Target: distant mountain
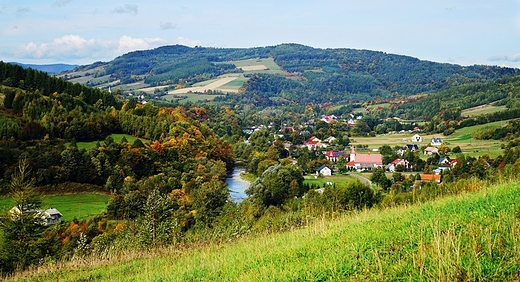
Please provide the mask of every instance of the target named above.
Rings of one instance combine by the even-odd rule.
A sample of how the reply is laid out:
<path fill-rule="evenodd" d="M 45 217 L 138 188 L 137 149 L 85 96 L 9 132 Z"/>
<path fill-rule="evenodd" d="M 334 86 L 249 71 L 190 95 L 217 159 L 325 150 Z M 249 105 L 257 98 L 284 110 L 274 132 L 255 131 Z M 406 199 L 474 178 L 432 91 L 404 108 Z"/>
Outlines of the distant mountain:
<path fill-rule="evenodd" d="M 79 66 L 78 65 L 62 64 L 26 64 L 15 62 L 11 62 L 11 64 L 14 64 L 22 66 L 24 68 L 31 68 L 37 70 L 43 71 L 49 74 L 57 74 L 66 71 L 70 71 Z"/>
<path fill-rule="evenodd" d="M 231 89 L 244 94 L 233 98 L 238 102 L 265 106 L 273 104 L 305 104 L 310 103 L 366 101 L 378 97 L 389 97 L 393 95 L 409 96 L 421 93 L 434 93 L 451 87 L 474 82 L 484 82 L 520 73 L 519 69 L 483 65 L 465 66 L 427 61 L 407 56 L 391 54 L 377 51 L 350 49 L 346 48 L 322 49 L 296 44 L 283 44 L 275 46 L 248 48 L 224 48 L 190 47 L 179 45 L 161 47 L 151 50 L 137 51 L 126 54 L 106 63 L 83 67 L 63 78 L 93 86 L 114 89 L 118 87 L 123 91 L 139 94 L 142 89 L 148 90 L 150 95 L 176 94 L 173 89 L 187 89 L 197 83 L 225 76 L 237 76 L 238 78 L 221 87 L 209 90 L 225 92 Z M 168 90 L 155 93 L 149 91 L 162 86 Z M 194 88 L 192 92 L 205 92 L 207 88 Z"/>

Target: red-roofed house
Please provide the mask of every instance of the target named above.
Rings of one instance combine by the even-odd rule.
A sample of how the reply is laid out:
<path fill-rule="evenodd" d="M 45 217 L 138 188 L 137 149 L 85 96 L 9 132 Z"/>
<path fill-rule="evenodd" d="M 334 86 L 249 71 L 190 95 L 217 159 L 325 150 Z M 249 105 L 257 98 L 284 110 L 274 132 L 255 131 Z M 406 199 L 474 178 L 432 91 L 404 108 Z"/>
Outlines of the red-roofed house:
<path fill-rule="evenodd" d="M 359 170 L 369 170 L 380 167 L 383 167 L 382 156 L 381 154 L 370 154 L 370 152 L 367 154 L 357 154 L 355 150 L 354 146 L 352 146 L 350 154 L 349 162 L 347 164 L 347 168 Z"/>
<path fill-rule="evenodd" d="M 387 170 L 391 172 L 395 172 L 397 167 L 398 166 L 400 165 L 401 166 L 406 170 L 412 169 L 413 167 L 414 166 L 407 161 L 408 160 L 398 158 L 396 159 L 386 166 L 386 170 Z"/>
<path fill-rule="evenodd" d="M 325 153 L 325 158 L 330 161 L 333 162 L 335 162 L 341 157 L 347 158 L 347 156 L 345 152 L 336 150 L 330 150 Z"/>

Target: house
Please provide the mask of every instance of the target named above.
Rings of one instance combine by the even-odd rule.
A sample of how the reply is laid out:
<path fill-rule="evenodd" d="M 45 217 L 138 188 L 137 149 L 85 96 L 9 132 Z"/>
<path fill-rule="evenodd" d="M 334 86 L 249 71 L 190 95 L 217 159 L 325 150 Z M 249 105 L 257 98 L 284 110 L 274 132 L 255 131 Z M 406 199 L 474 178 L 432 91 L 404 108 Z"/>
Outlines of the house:
<path fill-rule="evenodd" d="M 441 183 L 441 175 L 439 174 L 421 174 L 420 177 L 421 177 L 421 181 L 434 181 L 438 183 Z"/>
<path fill-rule="evenodd" d="M 35 217 L 35 221 L 44 226 L 49 226 L 54 224 L 61 223 L 62 214 L 56 209 L 55 208 L 51 208 L 44 211 L 40 209 L 36 209 Z M 11 219 L 16 220 L 21 214 L 21 212 L 19 206 L 16 206 L 11 209 L 8 212 L 11 218 Z M 32 209 L 28 209 L 22 208 L 25 212 L 30 212 L 31 210 Z"/>
<path fill-rule="evenodd" d="M 308 140 L 308 142 L 315 143 L 315 144 L 317 143 L 321 143 L 322 141 L 318 138 L 315 136 L 311 136 Z"/>
<path fill-rule="evenodd" d="M 424 150 L 424 154 L 430 156 L 434 156 L 432 155 L 438 154 L 438 149 L 434 147 L 428 147 Z"/>
<path fill-rule="evenodd" d="M 452 167 L 452 168 L 457 164 L 457 160 L 455 159 L 451 160 L 449 163 L 450 167 Z"/>
<path fill-rule="evenodd" d="M 367 154 L 357 154 L 354 146 L 352 146 L 349 158 L 349 162 L 347 164 L 347 168 L 359 170 L 369 170 L 380 167 L 383 167 L 382 156 L 381 154 L 370 154 L 370 152 Z"/>
<path fill-rule="evenodd" d="M 325 143 L 328 143 L 329 144 L 336 140 L 337 139 L 333 136 L 329 136 L 329 137 L 322 141 Z"/>
<path fill-rule="evenodd" d="M 430 143 L 431 146 L 441 146 L 442 144 L 443 143 L 441 138 L 436 137 L 432 138 L 432 139 Z"/>
<path fill-rule="evenodd" d="M 416 134 L 412 136 L 411 141 L 414 142 L 422 142 L 423 140 L 423 139 L 420 135 Z"/>
<path fill-rule="evenodd" d="M 337 162 L 337 160 L 341 157 L 347 158 L 347 156 L 345 152 L 336 150 L 330 150 L 325 153 L 325 158 L 330 161 L 333 162 Z"/>
<path fill-rule="evenodd" d="M 410 150 L 412 152 L 418 151 L 419 149 L 418 145 L 416 144 L 405 144 L 407 145 L 396 150 L 396 154 L 403 156 L 402 155 L 407 151 L 405 150 Z"/>
<path fill-rule="evenodd" d="M 332 174 L 332 173 L 331 169 L 326 166 L 327 165 L 323 165 L 316 169 L 316 175 L 319 176 L 331 176 Z"/>
<path fill-rule="evenodd" d="M 406 148 L 413 152 L 418 151 L 419 149 L 418 145 L 416 144 L 406 144 Z"/>
<path fill-rule="evenodd" d="M 413 168 L 413 166 L 411 163 L 404 159 L 397 158 L 385 167 L 387 171 L 394 172 L 396 171 L 397 166 L 402 166 L 405 170 L 409 170 Z"/>
<path fill-rule="evenodd" d="M 42 213 L 42 217 L 45 221 L 45 226 L 49 226 L 54 224 L 58 224 L 61 223 L 62 214 L 56 209 L 54 208 L 49 208 Z"/>

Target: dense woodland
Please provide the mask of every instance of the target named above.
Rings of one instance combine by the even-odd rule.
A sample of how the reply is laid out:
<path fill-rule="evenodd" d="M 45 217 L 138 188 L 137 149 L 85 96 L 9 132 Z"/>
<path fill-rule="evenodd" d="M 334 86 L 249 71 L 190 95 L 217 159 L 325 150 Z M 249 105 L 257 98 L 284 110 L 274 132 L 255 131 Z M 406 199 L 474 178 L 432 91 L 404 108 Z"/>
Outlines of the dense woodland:
<path fill-rule="evenodd" d="M 227 95 L 209 104 L 141 104 L 135 99 L 125 100 L 108 92 L 65 81 L 38 71 L 0 62 L 0 194 L 14 198 L 17 206 L 26 207 L 19 216 L 1 214 L 0 271 L 9 272 L 48 260 L 77 258 L 91 255 L 107 257 L 113 252 L 154 247 L 169 244 L 187 244 L 203 241 L 227 241 L 247 234 L 284 230 L 300 226 L 310 219 L 358 209 L 429 200 L 442 195 L 463 191 L 470 180 L 512 177 L 518 174 L 519 145 L 518 120 L 510 120 L 506 127 L 476 133 L 479 138 L 497 138 L 506 141 L 504 154 L 496 159 L 467 157 L 455 148 L 441 148 L 439 155 L 423 160 L 417 152 L 406 151 L 402 157 L 414 164 L 413 174 L 406 178 L 399 170 L 389 179 L 381 169 L 373 172 L 371 179 L 379 188 L 373 189 L 358 181 L 342 185 L 329 186 L 321 193 L 303 182 L 303 176 L 323 165 L 336 166 L 324 158 L 322 150 L 310 150 L 299 146 L 312 135 L 323 139 L 332 136 L 337 140 L 328 148 L 342 150 L 350 145 L 350 138 L 413 129 L 417 124 L 385 118 L 392 115 L 429 121 L 424 126 L 429 132 L 445 132 L 470 125 L 520 117 L 517 85 L 520 80 L 515 69 L 482 66 L 466 67 L 421 61 L 413 58 L 376 52 L 345 49 L 316 49 L 300 45 L 289 44 L 263 48 L 230 49 L 172 46 L 130 53 L 110 62 L 105 71 L 127 78 L 145 74 L 153 85 L 176 80 L 194 82 L 237 70 L 225 61 L 270 56 L 288 72 L 302 74 L 293 79 L 275 75 L 253 74 L 240 95 Z M 40 194 L 85 192 L 96 191 L 113 195 L 106 212 L 87 221 L 76 220 L 45 229 L 34 221 L 35 211 L 41 204 Z M 224 179 L 237 160 L 242 161 L 254 180 L 247 192 L 250 197 L 238 205 L 231 201 Z M 411 187 L 421 172 L 431 172 L 441 157 L 457 158 L 457 166 L 445 175 L 445 184 L 428 183 L 412 194 Z M 351 128 L 345 121 L 356 107 L 368 106 L 358 101 L 371 98 L 401 99 L 386 110 L 368 111 Z M 461 117 L 461 109 L 492 102 L 508 106 L 506 111 L 473 118 Z M 123 133 L 142 138 L 132 142 L 116 142 L 110 137 L 111 133 Z M 395 149 L 385 145 L 381 149 L 385 164 L 396 158 Z M 97 141 L 92 149 L 78 149 L 76 141 Z M 319 119 L 324 114 L 338 115 L 338 121 L 327 123 Z M 440 92 L 420 98 L 406 96 L 426 92 Z M 245 130 L 264 125 L 263 129 L 250 133 Z"/>

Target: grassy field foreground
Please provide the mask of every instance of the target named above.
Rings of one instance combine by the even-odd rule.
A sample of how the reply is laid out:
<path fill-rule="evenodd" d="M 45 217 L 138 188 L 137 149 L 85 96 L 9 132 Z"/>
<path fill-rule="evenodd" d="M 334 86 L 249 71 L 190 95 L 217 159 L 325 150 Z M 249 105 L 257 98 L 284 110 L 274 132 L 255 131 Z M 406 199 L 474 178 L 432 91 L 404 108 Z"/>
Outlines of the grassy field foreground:
<path fill-rule="evenodd" d="M 157 254 L 117 262 L 99 261 L 90 266 L 79 267 L 77 263 L 70 263 L 59 267 L 51 273 L 44 269 L 19 279 L 31 281 L 239 281 L 311 281 L 334 280 L 369 281 L 398 280 L 417 281 L 430 280 L 447 281 L 451 280 L 464 281 L 486 280 L 511 281 L 520 279 L 520 183 L 486 188 L 478 192 L 445 198 L 434 202 L 418 205 L 360 212 L 334 220 L 319 220 L 305 228 L 279 234 L 270 234 L 229 243 L 185 250 L 156 250 Z"/>

